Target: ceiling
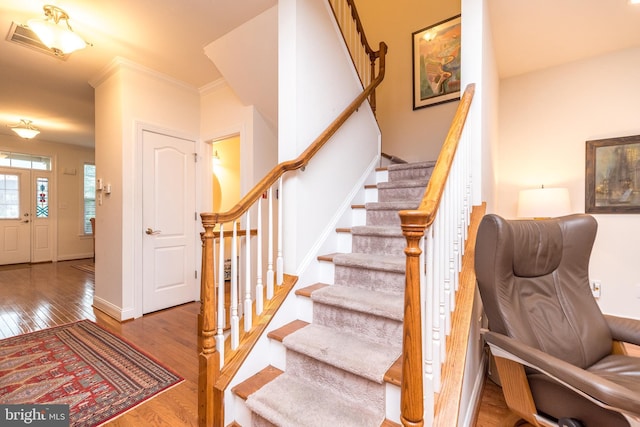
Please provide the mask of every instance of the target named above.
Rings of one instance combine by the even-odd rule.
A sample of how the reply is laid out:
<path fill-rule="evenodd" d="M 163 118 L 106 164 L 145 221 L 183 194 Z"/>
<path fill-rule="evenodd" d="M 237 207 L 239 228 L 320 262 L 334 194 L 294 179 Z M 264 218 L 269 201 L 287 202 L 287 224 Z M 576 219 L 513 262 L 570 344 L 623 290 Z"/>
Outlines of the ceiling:
<path fill-rule="evenodd" d="M 0 134 L 14 135 L 6 125 L 18 123 L 21 118 L 31 120 L 41 131 L 39 139 L 92 147 L 94 139 L 93 89 L 87 82 L 96 77 L 117 55 L 170 76 L 198 88 L 218 79 L 220 74 L 214 65 L 203 53 L 203 48 L 232 29 L 277 4 L 274 0 L 1 0 L 0 8 Z M 499 73 L 504 78 L 612 51 L 640 45 L 640 5 L 630 6 L 626 0 L 487 0 Z M 5 40 L 13 22 L 25 24 L 29 19 L 43 17 L 42 6 L 47 3 L 54 4 L 68 12 L 73 29 L 92 45 L 62 61 Z"/>
<path fill-rule="evenodd" d="M 40 139 L 91 147 L 94 143 L 94 105 L 93 89 L 88 82 L 119 56 L 199 88 L 220 78 L 220 73 L 204 53 L 204 47 L 229 31 L 277 4 L 277 0 L 57 0 L 1 0 L 0 5 L 0 129 L 0 134 L 16 136 L 7 126 L 23 119 L 31 120 L 41 130 Z M 68 12 L 72 29 L 92 45 L 73 53 L 64 61 L 6 40 L 13 21 L 24 25 L 30 18 L 44 18 L 43 8 L 44 4 L 53 4 Z"/>
<path fill-rule="evenodd" d="M 529 72 L 618 50 L 640 46 L 640 4 L 631 6 L 627 0 L 488 0 L 490 20 L 498 69 L 501 78 L 511 77 Z"/>

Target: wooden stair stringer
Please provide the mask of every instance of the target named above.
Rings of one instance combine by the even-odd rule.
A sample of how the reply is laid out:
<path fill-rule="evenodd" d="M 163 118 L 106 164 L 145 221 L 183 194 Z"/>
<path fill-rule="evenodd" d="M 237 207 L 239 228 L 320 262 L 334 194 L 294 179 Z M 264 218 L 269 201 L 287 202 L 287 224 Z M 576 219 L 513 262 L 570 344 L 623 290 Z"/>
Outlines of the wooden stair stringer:
<path fill-rule="evenodd" d="M 247 332 L 241 332 L 239 345 L 237 349 L 233 351 L 227 348 L 230 341 L 229 337 L 225 341 L 225 363 L 215 384 L 214 389 L 220 392 L 224 392 L 248 356 L 255 345 L 266 329 L 276 313 L 282 305 L 294 287 L 297 282 L 298 278 L 295 276 L 285 274 L 283 284 L 278 287 L 273 298 L 265 303 L 264 309 L 262 314 L 253 317 L 253 326 L 251 330 Z"/>

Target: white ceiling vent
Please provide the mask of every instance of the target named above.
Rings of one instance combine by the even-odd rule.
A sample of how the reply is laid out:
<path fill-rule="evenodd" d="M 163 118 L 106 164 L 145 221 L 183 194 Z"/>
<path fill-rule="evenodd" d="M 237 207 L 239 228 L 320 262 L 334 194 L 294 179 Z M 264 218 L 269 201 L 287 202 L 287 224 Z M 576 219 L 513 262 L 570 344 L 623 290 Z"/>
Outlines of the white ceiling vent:
<path fill-rule="evenodd" d="M 61 60 L 66 60 L 68 55 L 56 55 L 53 50 L 49 49 L 47 46 L 43 44 L 37 36 L 28 26 L 13 22 L 7 38 L 7 40 L 23 46 L 25 46 L 45 54 L 52 56 Z"/>

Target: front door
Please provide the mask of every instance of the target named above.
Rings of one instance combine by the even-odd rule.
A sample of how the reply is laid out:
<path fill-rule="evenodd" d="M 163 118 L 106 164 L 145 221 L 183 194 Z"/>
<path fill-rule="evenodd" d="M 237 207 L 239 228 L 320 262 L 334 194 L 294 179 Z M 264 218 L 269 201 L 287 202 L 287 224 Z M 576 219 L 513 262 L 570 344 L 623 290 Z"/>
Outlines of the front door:
<path fill-rule="evenodd" d="M 143 295 L 142 299 L 143 313 L 147 313 L 187 302 L 194 301 L 197 291 L 195 252 L 196 246 L 195 172 L 195 142 L 146 130 L 143 133 L 143 213 Z"/>
<path fill-rule="evenodd" d="M 31 259 L 31 230 L 30 221 L 31 205 L 30 201 L 31 189 L 31 179 L 29 170 L 9 169 L 0 168 L 0 265 L 23 263 L 29 263 Z"/>

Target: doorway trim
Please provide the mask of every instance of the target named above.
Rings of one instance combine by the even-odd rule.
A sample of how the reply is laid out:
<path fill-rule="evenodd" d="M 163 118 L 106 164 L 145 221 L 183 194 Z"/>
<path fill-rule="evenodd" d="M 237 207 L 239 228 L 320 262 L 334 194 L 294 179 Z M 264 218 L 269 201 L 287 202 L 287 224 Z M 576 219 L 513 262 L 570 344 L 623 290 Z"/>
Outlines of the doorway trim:
<path fill-rule="evenodd" d="M 208 137 L 203 139 L 204 143 L 203 155 L 206 159 L 210 159 L 213 155 L 213 144 L 219 141 L 235 136 L 239 136 L 240 152 L 240 171 L 247 171 L 246 165 L 248 149 L 246 142 L 247 136 L 246 125 L 243 123 L 238 123 L 218 132 L 214 132 Z M 213 200 L 212 195 L 213 189 L 213 185 L 211 180 L 207 178 L 203 180 L 206 188 L 202 188 L 200 195 L 204 195 L 200 206 L 203 211 L 212 211 L 213 207 Z M 244 173 L 240 174 L 240 187 L 241 195 L 246 194 L 246 177 Z M 206 174 L 205 177 L 210 177 L 213 172 L 212 163 L 208 161 L 202 172 Z"/>

